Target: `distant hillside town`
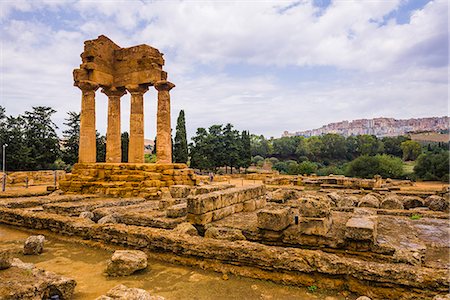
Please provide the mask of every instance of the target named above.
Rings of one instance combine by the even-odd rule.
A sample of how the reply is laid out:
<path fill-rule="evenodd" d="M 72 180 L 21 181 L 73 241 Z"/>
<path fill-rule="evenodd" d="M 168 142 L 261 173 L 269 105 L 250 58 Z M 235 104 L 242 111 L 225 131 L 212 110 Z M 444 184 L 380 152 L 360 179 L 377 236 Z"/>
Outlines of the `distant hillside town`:
<path fill-rule="evenodd" d="M 370 134 L 378 137 L 395 136 L 411 133 L 426 132 L 433 132 L 448 131 L 449 127 L 449 119 L 448 115 L 443 117 L 435 117 L 412 119 L 405 119 L 399 120 L 392 118 L 357 119 L 359 120 L 337 122 L 328 124 L 316 129 L 309 130 L 292 133 L 285 131 L 282 136 L 304 136 L 306 137 L 323 135 L 329 133 L 334 133 L 342 135 L 346 137 L 354 135 Z"/>

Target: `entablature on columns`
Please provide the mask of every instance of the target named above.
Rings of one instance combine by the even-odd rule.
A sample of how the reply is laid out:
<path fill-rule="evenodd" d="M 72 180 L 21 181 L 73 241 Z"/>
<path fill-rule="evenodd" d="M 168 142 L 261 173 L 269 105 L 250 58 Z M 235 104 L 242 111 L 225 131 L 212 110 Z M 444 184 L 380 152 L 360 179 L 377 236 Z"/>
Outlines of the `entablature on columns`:
<path fill-rule="evenodd" d="M 157 49 L 147 45 L 140 45 L 127 48 L 122 48 L 105 36 L 101 35 L 97 39 L 86 41 L 84 47 L 84 51 L 81 55 L 82 63 L 79 68 L 74 70 L 73 75 L 75 83 L 83 81 L 90 81 L 96 83 L 102 87 L 113 88 L 123 87 L 129 85 L 153 85 L 156 81 L 167 79 L 167 74 L 163 69 L 164 61 L 163 54 Z"/>

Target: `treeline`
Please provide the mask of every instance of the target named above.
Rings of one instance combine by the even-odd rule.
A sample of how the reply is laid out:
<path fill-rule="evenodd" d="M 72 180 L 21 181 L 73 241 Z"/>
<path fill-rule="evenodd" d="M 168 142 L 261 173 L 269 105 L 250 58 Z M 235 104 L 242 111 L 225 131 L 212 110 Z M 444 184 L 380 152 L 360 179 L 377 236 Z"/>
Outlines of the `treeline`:
<path fill-rule="evenodd" d="M 365 135 L 351 136 L 346 138 L 337 134 L 328 134 L 321 136 L 306 137 L 298 136 L 267 139 L 263 136 L 251 135 L 251 143 L 252 163 L 261 166 L 269 161 L 273 168 L 285 174 L 308 174 L 315 173 L 319 175 L 338 174 L 368 178 L 378 174 L 384 177 L 417 179 L 434 180 L 445 180 L 448 176 L 448 143 L 441 143 L 422 145 L 406 136 L 389 137 L 379 138 L 373 135 Z M 403 161 L 412 161 L 418 160 L 413 174 L 405 174 Z M 429 174 L 425 175 L 422 169 L 426 169 Z M 425 162 L 429 165 L 424 166 Z"/>
<path fill-rule="evenodd" d="M 259 166 L 269 165 L 283 174 L 308 174 L 315 173 L 319 175 L 338 174 L 368 178 L 378 174 L 385 177 L 448 181 L 449 173 L 449 143 L 438 143 L 420 144 L 406 136 L 378 138 L 372 135 L 364 135 L 345 137 L 336 134 L 308 137 L 288 137 L 266 139 L 264 136 L 250 135 L 248 131 L 237 131 L 231 124 L 221 125 L 213 125 L 207 129 L 199 128 L 189 145 L 187 141 L 184 111 L 180 111 L 173 143 L 173 161 L 187 163 L 193 168 L 217 172 L 222 167 L 227 172 L 240 171 L 247 168 L 252 164 Z M 7 171 L 28 170 L 63 169 L 70 170 L 71 166 L 78 161 L 80 114 L 75 112 L 69 112 L 65 121 L 62 139 L 55 133 L 58 128 L 52 120 L 55 110 L 49 107 L 37 106 L 19 116 L 7 116 L 4 108 L 0 106 L 0 145 L 6 145 Z M 106 157 L 106 136 L 97 133 L 97 162 L 104 162 Z M 128 162 L 128 132 L 123 132 L 122 137 L 122 162 Z M 414 161 L 414 172 L 405 173 L 403 161 Z M 146 155 L 146 162 L 155 162 L 155 150 L 152 155 Z"/>
<path fill-rule="evenodd" d="M 70 170 L 72 165 L 78 161 L 80 114 L 75 112 L 68 112 L 68 115 L 64 123 L 65 127 L 61 140 L 58 136 L 56 131 L 58 127 L 52 120 L 52 115 L 57 112 L 50 107 L 37 106 L 21 115 L 15 116 L 7 116 L 4 108 L 0 106 L 0 154 L 3 155 L 3 145 L 5 145 L 5 155 L 7 171 L 63 169 Z M 97 150 L 97 162 L 105 162 L 106 156 L 106 137 L 97 132 L 96 140 Z M 122 161 L 127 163 L 128 157 L 128 132 L 122 133 Z"/>
<path fill-rule="evenodd" d="M 189 144 L 190 167 L 202 170 L 213 170 L 217 171 L 218 168 L 223 167 L 227 173 L 229 167 L 231 174 L 235 168 L 239 173 L 241 168 L 248 168 L 251 164 L 251 146 L 250 135 L 248 131 L 241 131 L 235 130 L 231 124 L 224 125 L 213 125 L 208 129 L 202 128 L 198 128 L 196 134 L 192 139 L 192 143 Z"/>

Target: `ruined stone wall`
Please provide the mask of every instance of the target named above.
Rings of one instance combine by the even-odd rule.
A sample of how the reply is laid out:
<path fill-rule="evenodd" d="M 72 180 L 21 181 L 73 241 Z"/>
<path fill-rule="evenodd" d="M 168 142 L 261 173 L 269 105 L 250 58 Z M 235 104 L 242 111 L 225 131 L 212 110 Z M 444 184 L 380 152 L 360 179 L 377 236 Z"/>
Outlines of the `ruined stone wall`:
<path fill-rule="evenodd" d="M 193 170 L 187 168 L 186 164 L 128 164 L 124 163 L 116 164 L 97 163 L 87 164 L 79 164 L 75 164 L 72 174 L 67 174 L 65 180 L 60 182 L 60 188 L 65 192 L 83 194 L 100 194 L 113 196 L 128 197 L 138 196 L 145 197 L 158 197 L 161 187 L 168 187 L 174 185 L 195 185 L 196 181 Z"/>
<path fill-rule="evenodd" d="M 25 186 L 28 177 L 28 186 L 37 185 L 53 185 L 54 183 L 55 171 L 50 170 L 48 171 L 27 171 L 11 172 L 7 172 L 7 185 L 16 185 Z M 66 172 L 62 170 L 57 170 L 56 172 L 57 182 L 65 178 Z M 4 173 L 0 173 L 2 175 Z"/>
<path fill-rule="evenodd" d="M 187 217 L 189 222 L 198 225 L 204 225 L 214 221 L 216 221 L 233 214 L 244 211 L 252 211 L 265 206 L 266 202 L 265 194 L 266 190 L 264 185 L 255 185 L 229 189 L 187 198 L 187 209 L 188 213 Z"/>

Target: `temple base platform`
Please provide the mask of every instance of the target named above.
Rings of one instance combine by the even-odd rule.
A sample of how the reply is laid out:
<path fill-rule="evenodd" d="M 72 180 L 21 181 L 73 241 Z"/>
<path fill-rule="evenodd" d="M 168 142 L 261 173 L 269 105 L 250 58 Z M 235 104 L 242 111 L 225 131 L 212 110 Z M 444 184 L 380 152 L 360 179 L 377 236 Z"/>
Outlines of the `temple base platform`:
<path fill-rule="evenodd" d="M 61 190 L 67 193 L 80 194 L 98 194 L 116 197 L 134 197 L 138 196 L 148 198 L 158 198 L 161 194 L 161 189 L 175 185 L 196 185 L 196 180 L 195 175 L 193 170 L 188 168 L 186 164 L 157 164 L 147 163 L 143 164 L 123 163 L 77 163 L 74 166 L 71 174 L 67 174 L 64 180 L 60 181 L 59 186 Z"/>

